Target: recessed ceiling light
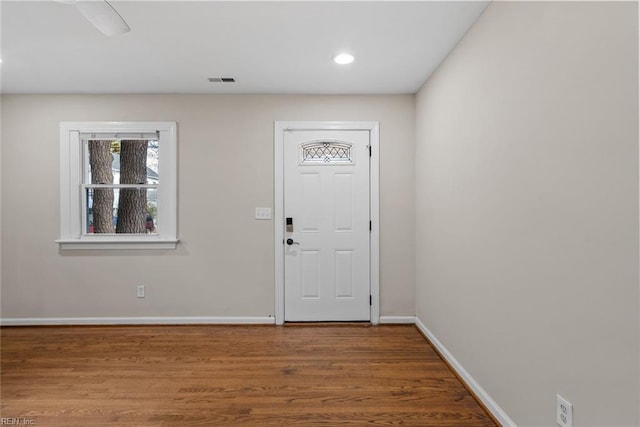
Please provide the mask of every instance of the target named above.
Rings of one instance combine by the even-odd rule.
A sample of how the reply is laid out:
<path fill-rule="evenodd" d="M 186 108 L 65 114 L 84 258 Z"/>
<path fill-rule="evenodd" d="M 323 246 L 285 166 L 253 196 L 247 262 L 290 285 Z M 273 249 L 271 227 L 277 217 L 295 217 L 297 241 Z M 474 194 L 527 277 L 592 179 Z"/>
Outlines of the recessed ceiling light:
<path fill-rule="evenodd" d="M 344 65 L 352 63 L 354 60 L 354 56 L 345 52 L 334 57 L 334 62 L 338 63 L 336 64 Z"/>

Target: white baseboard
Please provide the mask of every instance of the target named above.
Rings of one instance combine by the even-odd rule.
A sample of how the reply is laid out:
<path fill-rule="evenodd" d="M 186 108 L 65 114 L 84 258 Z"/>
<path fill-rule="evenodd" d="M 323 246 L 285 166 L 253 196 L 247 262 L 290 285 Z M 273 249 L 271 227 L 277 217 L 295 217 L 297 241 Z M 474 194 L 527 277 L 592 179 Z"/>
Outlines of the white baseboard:
<path fill-rule="evenodd" d="M 275 324 L 275 317 L 97 317 L 95 318 L 8 318 L 0 319 L 0 325 L 5 326 L 29 326 L 52 325 L 150 325 L 154 324 L 171 325 L 196 324 Z"/>
<path fill-rule="evenodd" d="M 518 427 L 480 385 L 475 380 L 436 337 L 416 316 L 415 323 L 420 330 L 437 349 L 466 384 L 475 394 L 496 419 L 500 422 L 503 427 Z"/>
<path fill-rule="evenodd" d="M 382 324 L 415 324 L 416 319 L 415 316 L 380 316 L 379 323 Z"/>

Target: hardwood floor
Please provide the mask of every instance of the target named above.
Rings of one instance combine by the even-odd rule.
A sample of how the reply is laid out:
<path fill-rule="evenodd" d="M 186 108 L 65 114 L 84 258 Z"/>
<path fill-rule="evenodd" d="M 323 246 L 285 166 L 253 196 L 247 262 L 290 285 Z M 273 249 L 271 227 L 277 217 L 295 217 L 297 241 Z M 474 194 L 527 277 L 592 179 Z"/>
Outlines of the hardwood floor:
<path fill-rule="evenodd" d="M 1 330 L 1 417 L 20 418 L 21 425 L 54 426 L 166 426 L 271 425 L 332 426 L 355 425 L 496 426 L 414 326 L 376 326 L 352 325 L 225 326 L 8 327 Z"/>

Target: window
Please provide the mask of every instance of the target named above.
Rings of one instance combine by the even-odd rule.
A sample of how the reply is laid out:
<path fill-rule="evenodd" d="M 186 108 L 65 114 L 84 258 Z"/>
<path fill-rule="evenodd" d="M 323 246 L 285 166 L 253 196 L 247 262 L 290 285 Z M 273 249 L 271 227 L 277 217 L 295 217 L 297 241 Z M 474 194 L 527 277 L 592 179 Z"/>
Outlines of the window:
<path fill-rule="evenodd" d="M 301 149 L 301 159 L 300 164 L 353 164 L 353 159 L 351 145 L 352 144 L 338 141 L 313 141 L 313 142 L 302 144 Z"/>
<path fill-rule="evenodd" d="M 60 127 L 61 131 L 61 229 L 59 243 L 62 249 L 174 249 L 177 242 L 177 225 L 176 186 L 177 158 L 176 124 L 172 122 L 63 122 Z"/>

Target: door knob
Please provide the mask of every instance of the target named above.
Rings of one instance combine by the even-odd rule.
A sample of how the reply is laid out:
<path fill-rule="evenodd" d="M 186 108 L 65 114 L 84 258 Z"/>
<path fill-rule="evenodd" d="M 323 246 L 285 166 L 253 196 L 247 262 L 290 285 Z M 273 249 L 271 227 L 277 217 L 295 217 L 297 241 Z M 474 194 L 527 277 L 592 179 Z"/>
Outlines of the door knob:
<path fill-rule="evenodd" d="M 299 242 L 295 242 L 292 238 L 288 238 L 286 241 L 287 245 L 292 245 L 297 244 L 297 245 L 301 244 Z"/>

